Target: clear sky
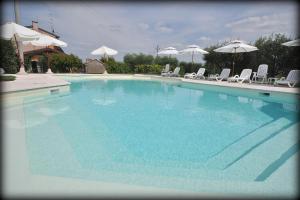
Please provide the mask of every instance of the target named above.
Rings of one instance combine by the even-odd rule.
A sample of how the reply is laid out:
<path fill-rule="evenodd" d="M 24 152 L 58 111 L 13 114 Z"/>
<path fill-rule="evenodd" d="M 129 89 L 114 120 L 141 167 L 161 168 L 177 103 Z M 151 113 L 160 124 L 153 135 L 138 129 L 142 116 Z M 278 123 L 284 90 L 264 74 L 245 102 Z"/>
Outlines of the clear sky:
<path fill-rule="evenodd" d="M 218 1 L 214 2 L 204 1 L 195 2 L 175 1 L 156 2 L 152 1 L 140 3 L 136 1 L 119 2 L 91 1 L 84 2 L 78 1 L 20 1 L 20 11 L 21 25 L 31 25 L 31 20 L 37 20 L 41 28 L 51 31 L 51 22 L 57 35 L 60 35 L 60 39 L 69 44 L 63 49 L 68 53 L 73 53 L 83 59 L 97 57 L 90 55 L 91 51 L 103 45 L 116 49 L 120 52 L 115 58 L 121 61 L 126 53 L 143 53 L 155 55 L 155 48 L 158 44 L 161 48 L 172 46 L 180 50 L 184 49 L 187 45 L 195 44 L 203 48 L 226 40 L 239 39 L 252 43 L 260 36 L 269 35 L 273 33 L 283 33 L 292 38 L 297 37 L 297 6 L 295 1 L 280 1 L 273 2 L 243 1 Z M 3 2 L 3 23 L 14 20 L 14 12 L 13 1 Z M 180 60 L 190 61 L 190 56 L 182 55 L 176 57 Z M 196 62 L 202 62 L 201 55 L 196 56 Z"/>

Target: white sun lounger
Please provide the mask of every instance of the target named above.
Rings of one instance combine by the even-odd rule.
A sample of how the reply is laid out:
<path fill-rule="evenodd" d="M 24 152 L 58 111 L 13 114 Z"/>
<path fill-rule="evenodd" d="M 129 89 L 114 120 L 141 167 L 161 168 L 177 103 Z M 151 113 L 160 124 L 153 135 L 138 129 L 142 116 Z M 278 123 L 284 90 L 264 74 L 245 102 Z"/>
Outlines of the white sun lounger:
<path fill-rule="evenodd" d="M 161 75 L 163 75 L 165 73 L 169 73 L 170 71 L 170 65 L 168 64 L 166 64 L 164 69 L 162 70 Z"/>
<path fill-rule="evenodd" d="M 174 70 L 174 72 L 163 73 L 162 76 L 171 77 L 178 77 L 179 75 L 180 67 L 176 67 Z"/>
<path fill-rule="evenodd" d="M 287 78 L 283 77 L 280 79 L 274 82 L 276 83 L 273 84 L 278 85 L 288 85 L 289 87 L 293 87 L 297 84 L 300 83 L 300 70 L 291 70 L 288 75 Z"/>
<path fill-rule="evenodd" d="M 215 80 L 220 81 L 227 80 L 230 74 L 230 70 L 229 68 L 226 68 L 222 69 L 220 76 L 219 74 L 216 74 L 213 76 L 208 77 L 208 80 Z"/>
<path fill-rule="evenodd" d="M 252 81 L 254 82 L 258 82 L 258 79 L 261 79 L 260 83 L 268 82 L 267 81 L 268 65 L 266 64 L 262 64 L 260 65 L 259 66 L 257 72 L 253 72 L 253 74 Z"/>
<path fill-rule="evenodd" d="M 249 81 L 247 82 L 251 83 L 250 76 L 251 78 L 252 69 L 243 69 L 239 77 L 239 75 L 236 75 L 233 77 L 228 78 L 228 82 L 237 82 L 242 83 L 246 81 Z"/>
<path fill-rule="evenodd" d="M 197 78 L 201 78 L 205 79 L 204 75 L 205 71 L 205 68 L 199 68 L 198 72 L 197 73 L 197 74 L 193 72 L 194 73 L 186 73 L 184 76 L 184 78 L 191 78 L 192 79 Z"/>
<path fill-rule="evenodd" d="M 2 68 L 0 68 L 0 73 L 1 75 L 5 73 L 5 70 Z"/>

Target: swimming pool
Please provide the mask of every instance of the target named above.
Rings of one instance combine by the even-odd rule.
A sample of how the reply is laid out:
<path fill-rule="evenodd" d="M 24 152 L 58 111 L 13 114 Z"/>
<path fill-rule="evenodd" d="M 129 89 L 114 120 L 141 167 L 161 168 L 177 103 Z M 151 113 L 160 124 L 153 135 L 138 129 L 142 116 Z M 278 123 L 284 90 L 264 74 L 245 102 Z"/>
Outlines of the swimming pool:
<path fill-rule="evenodd" d="M 297 131 L 299 108 L 294 98 L 276 98 L 257 92 L 253 94 L 247 91 L 225 88 L 213 88 L 177 82 L 138 80 L 87 80 L 85 81 L 72 81 L 70 94 L 65 95 L 55 94 L 50 97 L 41 98 L 27 97 L 23 105 L 26 133 L 26 141 L 30 164 L 31 173 L 45 175 L 146 185 L 195 191 L 202 191 L 198 183 L 203 180 L 220 181 L 261 182 L 268 181 L 276 171 L 289 159 L 298 152 L 299 146 Z M 289 171 L 286 176 L 295 176 L 296 171 Z"/>

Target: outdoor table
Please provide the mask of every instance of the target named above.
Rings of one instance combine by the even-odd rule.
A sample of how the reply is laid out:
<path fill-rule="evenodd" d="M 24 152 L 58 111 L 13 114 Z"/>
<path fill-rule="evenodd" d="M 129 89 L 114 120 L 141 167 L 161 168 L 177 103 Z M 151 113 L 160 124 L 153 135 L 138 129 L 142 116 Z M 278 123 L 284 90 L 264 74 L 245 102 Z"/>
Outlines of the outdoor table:
<path fill-rule="evenodd" d="M 279 78 L 271 77 L 269 79 L 268 77 L 268 82 L 269 84 L 273 84 L 275 81 L 279 80 Z"/>

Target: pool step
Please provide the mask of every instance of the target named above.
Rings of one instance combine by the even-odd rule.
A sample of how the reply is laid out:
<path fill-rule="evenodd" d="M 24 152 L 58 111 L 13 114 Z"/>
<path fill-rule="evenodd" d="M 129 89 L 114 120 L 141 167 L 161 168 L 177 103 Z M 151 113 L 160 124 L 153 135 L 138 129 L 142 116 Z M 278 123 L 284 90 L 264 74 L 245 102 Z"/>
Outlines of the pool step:
<path fill-rule="evenodd" d="M 206 166 L 210 168 L 216 168 L 222 170 L 224 170 L 235 164 L 238 161 L 249 153 L 254 149 L 258 147 L 263 143 L 278 134 L 283 130 L 287 128 L 291 125 L 289 120 L 285 118 L 279 118 L 257 129 L 238 139 L 232 143 L 227 146 L 208 160 Z"/>
<path fill-rule="evenodd" d="M 297 153 L 297 146 L 299 143 L 297 136 L 297 128 L 300 124 L 294 124 L 286 129 L 282 131 L 256 148 L 255 148 L 249 153 L 245 156 L 240 159 L 235 163 L 223 172 L 239 178 L 259 181 L 265 181 L 282 165 L 294 154 Z M 287 178 L 290 174 L 286 174 Z"/>

